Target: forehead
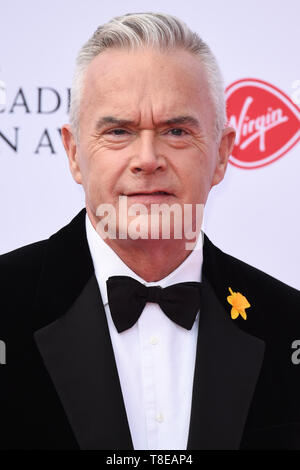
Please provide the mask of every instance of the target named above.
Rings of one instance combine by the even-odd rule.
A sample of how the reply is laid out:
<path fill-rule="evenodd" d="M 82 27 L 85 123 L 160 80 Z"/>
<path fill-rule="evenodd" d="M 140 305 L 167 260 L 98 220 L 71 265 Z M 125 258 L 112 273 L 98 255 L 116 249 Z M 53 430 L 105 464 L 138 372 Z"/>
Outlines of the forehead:
<path fill-rule="evenodd" d="M 82 109 L 90 116 L 101 108 L 101 114 L 115 115 L 117 114 L 134 120 L 137 114 L 146 114 L 150 112 L 159 119 L 171 118 L 175 115 L 192 114 L 204 112 L 209 115 L 208 110 L 211 106 L 209 90 L 205 69 L 199 57 L 181 49 L 174 49 L 167 52 L 146 48 L 133 51 L 116 49 L 111 49 L 104 52 L 95 57 L 88 67 L 86 73 L 82 97 Z"/>

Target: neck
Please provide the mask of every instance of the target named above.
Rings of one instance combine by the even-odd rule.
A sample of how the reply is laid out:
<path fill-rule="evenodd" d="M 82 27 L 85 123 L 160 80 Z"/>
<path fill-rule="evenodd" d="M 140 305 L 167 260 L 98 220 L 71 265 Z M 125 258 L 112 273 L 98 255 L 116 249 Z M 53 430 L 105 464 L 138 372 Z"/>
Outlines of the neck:
<path fill-rule="evenodd" d="M 106 239 L 105 241 L 115 252 L 130 269 L 147 282 L 153 282 L 161 280 L 177 268 L 188 256 L 191 252 L 185 249 L 184 240 L 155 240 L 155 242 L 146 240 L 135 240 L 128 244 L 128 240 L 112 240 Z"/>
<path fill-rule="evenodd" d="M 190 240 L 184 239 L 140 239 L 136 240 L 126 239 L 113 239 L 107 238 L 103 241 L 113 249 L 113 250 L 126 265 L 141 278 L 148 282 L 153 282 L 161 280 L 173 271 L 188 257 L 192 250 L 185 247 L 190 244 Z M 87 208 L 89 218 L 96 232 L 97 221 Z"/>

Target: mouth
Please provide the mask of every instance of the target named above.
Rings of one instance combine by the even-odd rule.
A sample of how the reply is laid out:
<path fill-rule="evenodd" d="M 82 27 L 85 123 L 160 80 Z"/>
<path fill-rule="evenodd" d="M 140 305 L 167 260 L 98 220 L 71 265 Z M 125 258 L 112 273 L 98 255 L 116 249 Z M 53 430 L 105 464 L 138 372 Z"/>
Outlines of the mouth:
<path fill-rule="evenodd" d="M 144 191 L 132 193 L 124 194 L 129 197 L 136 196 L 173 196 L 173 194 L 163 190 L 159 190 L 155 191 Z"/>

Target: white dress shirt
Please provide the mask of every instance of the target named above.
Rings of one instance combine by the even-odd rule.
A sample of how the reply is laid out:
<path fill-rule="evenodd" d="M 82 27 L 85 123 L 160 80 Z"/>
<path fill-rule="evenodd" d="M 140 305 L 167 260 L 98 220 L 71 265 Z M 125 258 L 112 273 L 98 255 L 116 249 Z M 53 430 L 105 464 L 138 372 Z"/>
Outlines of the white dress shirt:
<path fill-rule="evenodd" d="M 192 395 L 199 316 L 199 312 L 191 330 L 187 330 L 170 320 L 156 303 L 147 303 L 140 317 L 134 326 L 121 333 L 117 332 L 111 316 L 107 296 L 106 281 L 110 276 L 119 275 L 129 276 L 148 286 L 160 285 L 164 287 L 181 282 L 192 281 L 201 281 L 201 275 L 203 256 L 203 236 L 202 232 L 194 249 L 181 265 L 159 282 L 147 282 L 134 273 L 105 242 L 94 228 L 86 214 L 86 226 L 87 238 L 97 280 L 104 305 L 126 411 L 133 444 L 135 450 L 185 450 L 187 446 L 190 420 Z"/>

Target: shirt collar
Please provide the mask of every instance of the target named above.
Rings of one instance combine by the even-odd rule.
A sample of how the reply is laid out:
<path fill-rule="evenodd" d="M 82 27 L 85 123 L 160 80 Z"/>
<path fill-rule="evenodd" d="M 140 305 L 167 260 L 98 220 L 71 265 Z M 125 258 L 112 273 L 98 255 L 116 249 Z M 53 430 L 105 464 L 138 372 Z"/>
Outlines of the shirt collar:
<path fill-rule="evenodd" d="M 193 281 L 200 282 L 203 259 L 203 239 L 204 235 L 202 230 L 194 249 L 189 255 L 177 268 L 164 278 L 155 282 L 147 282 L 130 269 L 106 242 L 102 239 L 93 226 L 87 214 L 86 215 L 85 224 L 88 244 L 92 259 L 102 299 L 104 305 L 108 304 L 106 282 L 109 277 L 118 275 L 129 276 L 147 286 L 152 286 L 159 285 L 163 287 L 182 282 Z"/>

